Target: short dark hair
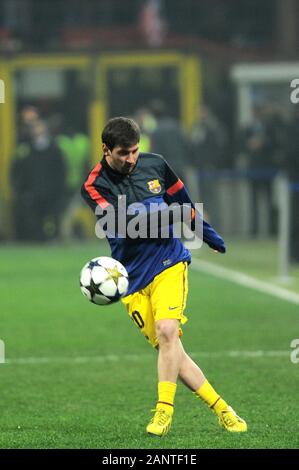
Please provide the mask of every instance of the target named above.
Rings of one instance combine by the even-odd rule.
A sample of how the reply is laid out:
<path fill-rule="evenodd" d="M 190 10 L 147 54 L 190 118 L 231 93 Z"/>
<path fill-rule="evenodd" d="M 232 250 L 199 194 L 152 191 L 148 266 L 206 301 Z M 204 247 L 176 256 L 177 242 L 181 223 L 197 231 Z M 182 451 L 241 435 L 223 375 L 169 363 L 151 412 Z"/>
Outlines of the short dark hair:
<path fill-rule="evenodd" d="M 117 146 L 128 148 L 135 144 L 139 142 L 140 138 L 140 130 L 138 125 L 133 119 L 124 117 L 116 117 L 109 120 L 102 132 L 102 142 L 106 144 L 110 151 Z"/>

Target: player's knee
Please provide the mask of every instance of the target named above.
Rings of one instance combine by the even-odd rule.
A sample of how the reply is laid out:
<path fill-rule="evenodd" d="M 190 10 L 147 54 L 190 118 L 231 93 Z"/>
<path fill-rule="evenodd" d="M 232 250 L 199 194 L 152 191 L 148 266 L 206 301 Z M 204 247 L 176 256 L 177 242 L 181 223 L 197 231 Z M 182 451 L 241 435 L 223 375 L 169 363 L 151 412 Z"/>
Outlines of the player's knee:
<path fill-rule="evenodd" d="M 156 331 L 159 341 L 171 342 L 173 340 L 178 338 L 178 320 L 166 319 L 164 320 L 160 320 L 156 322 Z"/>

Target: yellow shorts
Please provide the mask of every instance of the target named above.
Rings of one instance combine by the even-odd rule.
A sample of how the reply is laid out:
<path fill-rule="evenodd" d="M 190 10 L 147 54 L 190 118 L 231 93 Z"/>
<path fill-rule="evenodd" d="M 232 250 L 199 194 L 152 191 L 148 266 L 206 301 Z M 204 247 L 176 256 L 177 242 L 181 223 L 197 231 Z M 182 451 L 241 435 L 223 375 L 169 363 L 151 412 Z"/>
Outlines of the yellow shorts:
<path fill-rule="evenodd" d="M 122 301 L 125 305 L 129 315 L 146 338 L 155 348 L 158 344 L 158 340 L 155 327 L 155 322 L 162 319 L 178 319 L 181 324 L 187 323 L 188 318 L 183 314 L 186 304 L 186 300 L 188 292 L 188 262 L 179 262 L 179 263 L 165 270 L 156 276 L 150 284 L 141 290 L 123 298 Z M 180 327 L 178 335 L 182 336 L 182 331 Z"/>

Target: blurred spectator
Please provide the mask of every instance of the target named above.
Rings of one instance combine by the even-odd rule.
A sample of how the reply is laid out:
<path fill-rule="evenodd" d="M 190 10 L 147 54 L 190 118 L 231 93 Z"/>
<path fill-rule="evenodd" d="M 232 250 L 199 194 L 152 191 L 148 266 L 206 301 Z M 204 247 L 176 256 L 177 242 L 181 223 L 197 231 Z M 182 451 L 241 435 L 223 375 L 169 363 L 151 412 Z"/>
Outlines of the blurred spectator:
<path fill-rule="evenodd" d="M 179 123 L 175 118 L 169 116 L 167 112 L 166 105 L 161 100 L 156 100 L 151 103 L 150 108 L 156 120 L 156 128 L 153 132 L 151 138 L 151 152 L 163 155 L 180 178 L 184 179 L 184 170 L 186 166 L 188 158 L 187 140 Z"/>
<path fill-rule="evenodd" d="M 75 236 L 82 238 L 84 229 L 80 220 L 80 215 L 83 204 L 79 189 L 80 189 L 83 180 L 89 169 L 90 155 L 91 146 L 89 137 L 81 132 L 76 132 L 70 128 L 67 132 L 59 134 L 55 139 L 63 155 L 66 168 L 66 207 L 63 215 L 62 230 L 62 235 L 64 239 L 70 239 Z M 85 213 L 85 205 L 84 210 Z"/>
<path fill-rule="evenodd" d="M 140 14 L 140 28 L 141 32 L 145 39 L 148 45 L 154 47 L 160 47 L 162 44 L 165 36 L 166 30 L 166 23 L 162 17 L 161 10 L 162 4 L 161 0 L 147 0 L 142 7 Z"/>
<path fill-rule="evenodd" d="M 254 108 L 252 122 L 241 132 L 241 149 L 244 153 L 249 167 L 255 169 L 269 167 L 271 163 L 271 155 L 269 151 L 269 137 L 267 133 L 267 129 L 265 115 L 265 107 L 262 105 L 256 105 Z"/>
<path fill-rule="evenodd" d="M 50 134 L 45 122 L 37 119 L 30 128 L 30 140 L 21 144 L 17 149 L 11 170 L 11 184 L 13 192 L 15 235 L 18 240 L 31 241 L 41 241 L 52 240 L 58 236 L 61 216 L 64 205 L 65 195 L 65 167 L 61 153 Z"/>
<path fill-rule="evenodd" d="M 150 111 L 146 108 L 139 108 L 134 115 L 134 120 L 138 123 L 141 132 L 139 146 L 141 152 L 151 152 L 151 141 L 153 132 L 156 131 L 157 123 L 154 117 Z"/>
<path fill-rule="evenodd" d="M 64 158 L 66 169 L 66 187 L 68 195 L 71 197 L 76 193 L 82 182 L 82 179 L 88 170 L 90 151 L 90 142 L 89 137 L 82 133 L 78 132 L 74 132 L 67 134 L 59 134 L 56 139 L 57 144 L 61 151 Z"/>
<path fill-rule="evenodd" d="M 285 151 L 287 136 L 287 123 L 284 115 L 284 111 L 279 105 L 275 103 L 270 102 L 266 104 L 264 112 L 265 116 L 265 124 L 268 142 L 269 153 L 270 159 L 270 166 L 275 169 L 278 170 L 282 168 L 285 156 Z"/>
<path fill-rule="evenodd" d="M 190 136 L 190 152 L 199 176 L 200 198 L 204 203 L 206 211 L 210 214 L 215 215 L 217 211 L 218 202 L 216 199 L 218 193 L 215 189 L 212 179 L 216 177 L 214 172 L 219 170 L 225 166 L 227 143 L 228 138 L 224 127 L 213 113 L 206 105 L 202 105 L 198 111 L 197 119 L 192 128 Z"/>
<path fill-rule="evenodd" d="M 252 220 L 251 235 L 261 234 L 266 235 L 270 233 L 262 233 L 261 226 L 264 223 L 261 208 L 266 206 L 269 221 L 265 231 L 274 234 L 276 231 L 277 212 L 273 204 L 272 187 L 273 171 L 278 168 L 278 161 L 280 158 L 280 138 L 278 135 L 278 128 L 283 134 L 282 123 L 279 118 L 275 113 L 270 103 L 262 103 L 255 105 L 254 110 L 253 119 L 250 125 L 245 128 L 241 135 L 241 151 L 245 158 L 245 164 L 250 171 L 251 183 L 252 205 Z M 282 140 L 281 136 L 281 145 L 283 145 Z"/>
<path fill-rule="evenodd" d="M 227 143 L 227 135 L 224 129 L 224 127 L 212 112 L 206 105 L 202 105 L 198 111 L 197 120 L 194 124 L 191 131 L 190 138 L 191 149 L 194 154 L 197 155 L 197 162 L 199 165 L 200 170 L 218 170 L 224 167 L 224 154 Z"/>
<path fill-rule="evenodd" d="M 40 118 L 40 114 L 38 109 L 34 106 L 30 105 L 26 105 L 21 109 L 20 116 L 19 130 L 19 134 L 18 138 L 19 142 L 27 142 L 31 140 L 31 131 L 32 127 Z"/>

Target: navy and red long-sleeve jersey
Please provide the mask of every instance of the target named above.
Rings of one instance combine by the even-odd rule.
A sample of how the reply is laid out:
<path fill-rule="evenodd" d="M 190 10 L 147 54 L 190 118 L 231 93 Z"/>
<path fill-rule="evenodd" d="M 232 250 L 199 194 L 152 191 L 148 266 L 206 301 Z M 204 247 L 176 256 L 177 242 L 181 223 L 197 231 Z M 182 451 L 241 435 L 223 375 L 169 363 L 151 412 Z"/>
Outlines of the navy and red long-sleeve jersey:
<path fill-rule="evenodd" d="M 172 170 L 162 156 L 149 153 L 141 153 L 132 172 L 128 175 L 121 174 L 110 167 L 105 158 L 94 167 L 82 187 L 82 196 L 97 215 L 97 206 L 108 211 L 113 205 L 116 215 L 119 204 L 119 196 L 126 196 L 127 206 L 141 203 L 149 212 L 154 202 L 162 209 L 175 202 L 182 207 L 185 203 L 193 205 L 183 183 Z M 122 263 L 127 269 L 129 276 L 129 286 L 128 295 L 145 288 L 154 278 L 158 274 L 169 267 L 181 261 L 191 262 L 191 255 L 189 251 L 183 244 L 180 239 L 174 236 L 172 227 L 169 227 L 169 238 L 160 237 L 154 238 L 133 238 L 121 236 L 117 233 L 112 236 L 107 236 L 111 249 L 111 256 Z M 224 241 L 208 223 L 203 220 L 203 240 L 212 248 L 222 253 L 226 252 Z M 126 219 L 126 224 L 130 221 L 130 214 Z M 103 216 L 106 211 L 101 211 Z"/>

